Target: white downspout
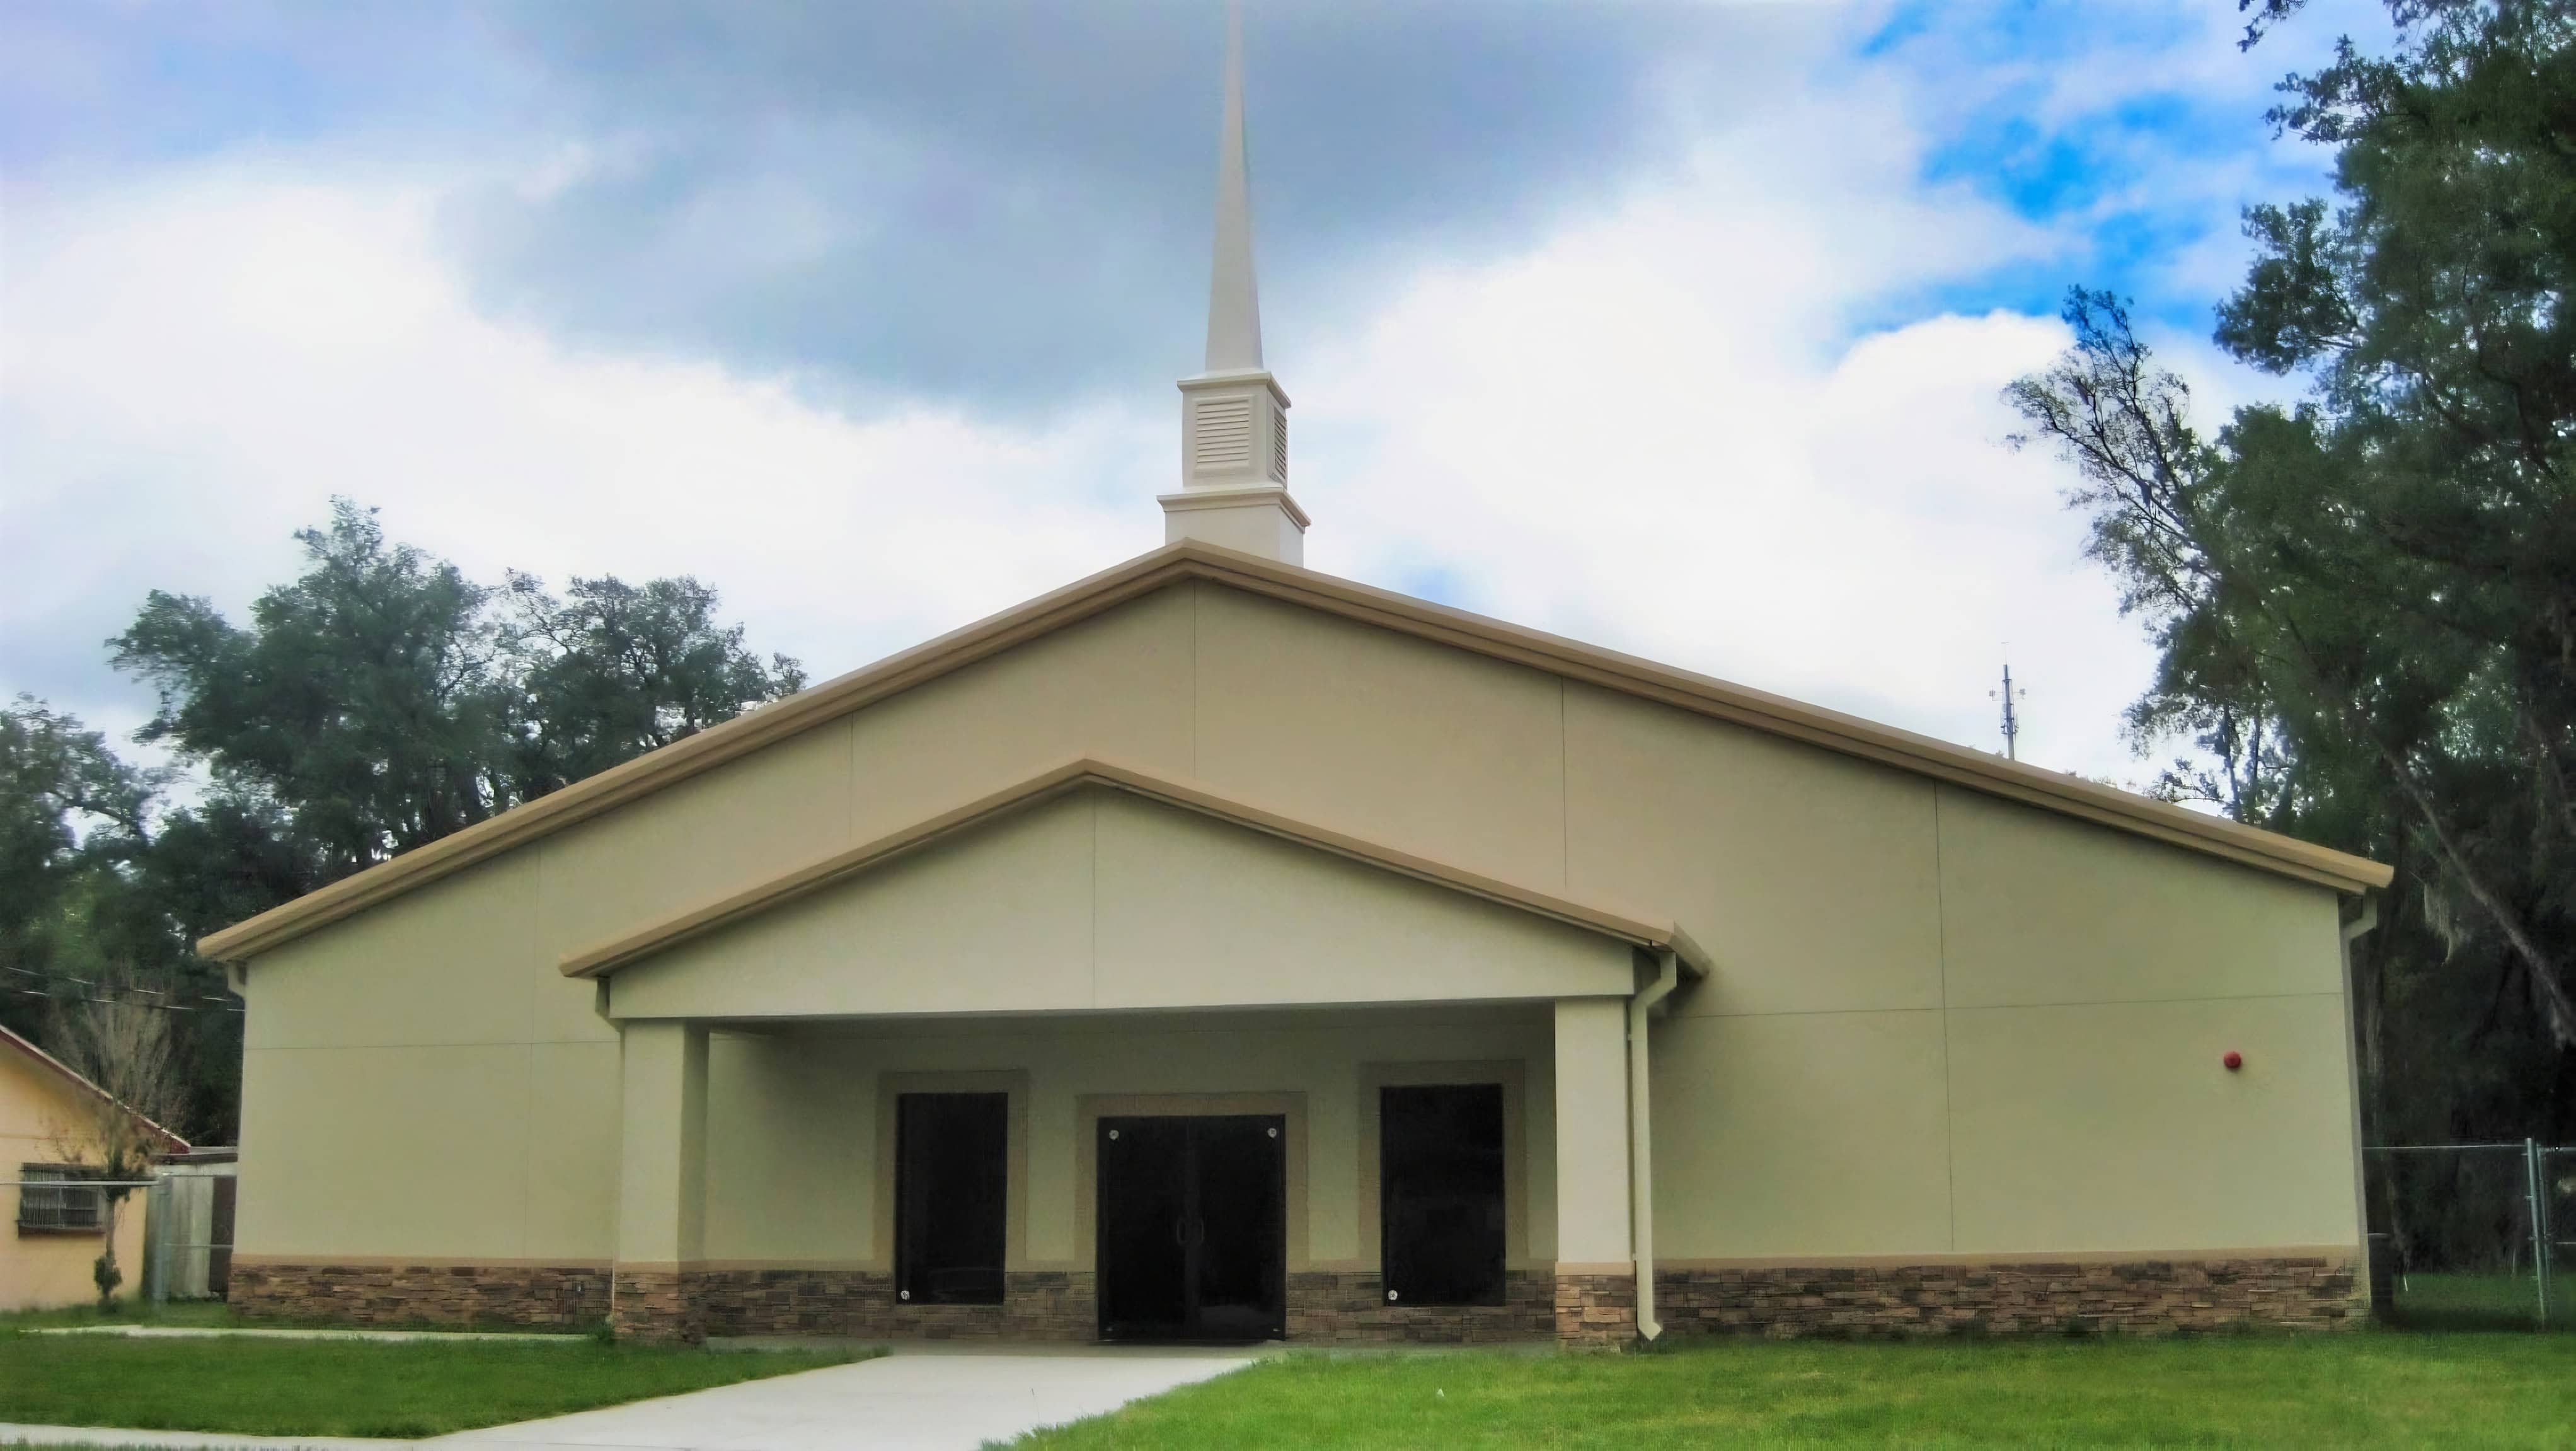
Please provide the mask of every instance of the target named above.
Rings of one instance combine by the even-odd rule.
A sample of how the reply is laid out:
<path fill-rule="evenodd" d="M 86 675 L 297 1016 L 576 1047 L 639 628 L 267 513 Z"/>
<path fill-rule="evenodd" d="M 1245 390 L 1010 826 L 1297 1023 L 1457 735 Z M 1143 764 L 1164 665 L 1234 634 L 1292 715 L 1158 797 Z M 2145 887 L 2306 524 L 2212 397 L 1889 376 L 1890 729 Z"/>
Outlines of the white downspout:
<path fill-rule="evenodd" d="M 2358 1030 L 2358 986 L 2353 969 L 2354 943 L 2379 925 L 2376 897 L 2364 893 L 2355 918 L 2340 925 L 2343 982 L 2344 1032 L 2348 1062 L 2348 1091 L 2351 1109 L 2356 1225 L 2362 1256 L 2362 1276 L 2366 1287 L 2370 1277 L 2365 1141 L 2363 1135 L 2361 1063 L 2363 1047 Z"/>
<path fill-rule="evenodd" d="M 1637 1327 L 1640 1338 L 1651 1342 L 1660 1336 L 1663 1328 L 1654 1311 L 1654 1276 L 1649 1037 L 1650 1011 L 1677 987 L 1679 971 L 1677 951 L 1666 948 L 1657 950 L 1658 972 L 1653 982 L 1632 996 L 1628 1006 L 1628 1123 L 1630 1143 L 1632 1239 Z"/>

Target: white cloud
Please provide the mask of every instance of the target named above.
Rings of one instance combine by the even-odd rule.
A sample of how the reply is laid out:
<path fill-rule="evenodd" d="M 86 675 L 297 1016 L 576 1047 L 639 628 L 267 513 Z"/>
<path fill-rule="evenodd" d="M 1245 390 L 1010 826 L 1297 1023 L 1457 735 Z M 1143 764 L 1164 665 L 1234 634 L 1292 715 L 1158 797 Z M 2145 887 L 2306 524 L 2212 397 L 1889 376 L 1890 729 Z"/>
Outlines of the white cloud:
<path fill-rule="evenodd" d="M 932 407 L 856 422 L 801 402 L 791 379 L 746 379 L 691 360 L 585 354 L 476 314 L 432 244 L 428 190 L 325 184 L 237 164 L 45 206 L 15 220 L 6 282 L 7 358 L 0 412 L 0 569 L 14 582 L 0 602 L 12 687 L 57 690 L 155 586 L 208 595 L 232 611 L 296 568 L 291 530 L 318 521 L 334 492 L 381 506 L 392 537 L 424 545 L 490 580 L 506 565 L 547 573 L 696 574 L 717 585 L 763 646 L 799 653 L 820 673 L 840 670 L 1155 544 L 1160 530 L 1130 462 L 1166 453 L 1160 430 L 1114 409 L 1074 416 L 1040 433 L 987 429 Z M 70 696 L 59 701 L 105 719 L 130 719 L 142 700 Z"/>
<path fill-rule="evenodd" d="M 1749 128 L 1711 136 L 1605 213 L 1569 219 L 1534 249 L 1487 266 L 1426 270 L 1365 326 L 1328 338 L 1274 325 L 1274 360 L 1299 404 L 1299 493 L 1317 517 L 1310 562 L 1388 585 L 1440 570 L 1476 608 L 1985 747 L 1995 743 L 1986 691 L 2005 639 L 2033 692 L 2025 756 L 2094 774 L 2137 774 L 2116 741 L 2117 711 L 2144 681 L 2149 654 L 2088 566 L 2046 460 L 2007 454 L 1997 389 L 2063 345 L 2056 324 L 2012 315 L 1937 317 L 1851 341 L 1855 309 L 2063 245 L 1958 192 L 1925 189 L 1901 96 L 1777 108 Z M 335 491 L 383 506 L 389 530 L 493 579 L 505 564 L 547 573 L 696 574 L 721 589 L 760 647 L 790 650 L 826 676 L 1153 546 L 1175 456 L 1173 398 L 1161 391 L 1014 428 L 926 405 L 859 420 L 814 403 L 790 378 L 749 378 L 694 359 L 588 353 L 477 312 L 434 239 L 441 179 L 234 159 L 38 201 L 13 215 L 0 330 L 0 689 L 37 688 L 105 723 L 131 725 L 145 702 L 99 677 L 97 647 L 153 585 L 209 595 L 232 611 L 295 568 L 289 530 L 316 520 Z"/>
<path fill-rule="evenodd" d="M 2024 755 L 2087 775 L 2136 776 L 2116 729 L 2153 660 L 2104 578 L 2080 560 L 2081 523 L 2060 509 L 2055 465 L 2001 446 L 2014 421 L 1997 399 L 2005 382 L 2050 360 L 2066 343 L 2053 319 L 1941 316 L 1848 342 L 1844 318 L 1855 305 L 2059 245 L 1969 198 L 1914 187 L 1910 140 L 1892 105 L 1787 114 L 1705 142 L 1690 168 L 1508 264 L 1426 278 L 1364 335 L 1320 345 L 1289 383 L 1308 419 L 1301 489 L 1319 520 L 1309 556 L 1320 567 L 1388 581 L 1423 572 L 1455 581 L 1472 607 L 1981 747 L 1998 745 L 1989 690 L 2009 640 L 2019 678 L 2031 685 Z"/>

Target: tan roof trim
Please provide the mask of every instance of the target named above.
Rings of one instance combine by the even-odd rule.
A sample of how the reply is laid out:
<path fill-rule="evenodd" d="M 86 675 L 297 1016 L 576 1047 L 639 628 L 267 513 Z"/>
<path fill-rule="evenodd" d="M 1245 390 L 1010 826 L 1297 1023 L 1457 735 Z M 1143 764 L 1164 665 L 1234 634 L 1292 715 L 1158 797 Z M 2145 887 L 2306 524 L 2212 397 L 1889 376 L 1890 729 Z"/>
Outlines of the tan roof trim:
<path fill-rule="evenodd" d="M 1205 579 L 1785 737 L 2346 892 L 2386 886 L 2392 869 L 2375 862 L 1811 705 L 1345 580 L 1190 540 L 1160 549 L 675 743 L 201 939 L 201 954 L 236 963 L 439 878 L 617 807 L 905 690 L 1184 579 Z"/>
<path fill-rule="evenodd" d="M 753 886 L 661 919 L 634 932 L 570 953 L 559 964 L 566 977 L 596 977 L 845 881 L 948 837 L 1086 786 L 1115 789 L 1635 944 L 1674 951 L 1704 973 L 1707 963 L 1696 943 L 1671 923 L 1652 922 L 1594 904 L 1573 901 L 1298 819 L 1199 787 L 1103 759 L 1079 758 L 847 850 L 814 861 Z"/>
<path fill-rule="evenodd" d="M 183 1153 L 190 1151 L 191 1146 L 178 1135 L 118 1099 L 103 1087 L 44 1050 L 28 1039 L 4 1026 L 0 1026 L 0 1047 L 13 1048 L 69 1083 L 79 1092 L 112 1105 L 142 1125 L 165 1144 L 167 1153 Z"/>

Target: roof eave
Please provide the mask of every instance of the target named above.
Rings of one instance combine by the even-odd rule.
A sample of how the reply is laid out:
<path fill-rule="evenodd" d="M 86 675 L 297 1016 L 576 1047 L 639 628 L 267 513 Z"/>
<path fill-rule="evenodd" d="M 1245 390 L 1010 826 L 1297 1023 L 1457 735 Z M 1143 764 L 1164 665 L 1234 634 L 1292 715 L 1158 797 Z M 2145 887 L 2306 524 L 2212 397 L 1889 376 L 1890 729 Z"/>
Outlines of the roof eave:
<path fill-rule="evenodd" d="M 174 1152 L 186 1152 L 191 1148 L 186 1140 L 116 1097 L 103 1087 L 15 1031 L 0 1025 L 0 1044 L 15 1048 L 72 1085 L 76 1090 L 110 1105 L 142 1125 Z"/>
<path fill-rule="evenodd" d="M 2383 864 L 1706 676 L 1197 541 L 1174 543 L 655 751 L 203 938 L 201 954 L 235 964 L 412 889 L 677 783 L 777 741 L 1185 578 L 1207 579 L 1920 774 L 2346 893 L 2386 887 L 2394 872 Z"/>

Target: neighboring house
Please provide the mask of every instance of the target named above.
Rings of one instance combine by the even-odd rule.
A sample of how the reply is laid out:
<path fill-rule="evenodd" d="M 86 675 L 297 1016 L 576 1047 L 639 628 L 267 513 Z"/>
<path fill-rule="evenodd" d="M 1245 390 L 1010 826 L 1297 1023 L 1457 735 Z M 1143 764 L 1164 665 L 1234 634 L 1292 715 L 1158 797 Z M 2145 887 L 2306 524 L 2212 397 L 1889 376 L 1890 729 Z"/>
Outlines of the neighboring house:
<path fill-rule="evenodd" d="M 10 1237 L 0 1248 L 0 1311 L 45 1308 L 96 1300 L 92 1266 L 104 1249 L 103 1195 L 79 1182 L 97 1177 L 94 1168 L 70 1161 L 66 1146 L 77 1136 L 70 1129 L 102 1104 L 115 1102 L 102 1089 L 16 1033 L 0 1027 L 0 1180 L 9 1181 Z M 145 1237 L 145 1192 L 137 1189 L 126 1197 L 118 1215 L 117 1258 L 126 1282 L 122 1293 L 132 1294 L 140 1287 Z M 172 1152 L 185 1152 L 187 1143 L 153 1125 Z"/>
<path fill-rule="evenodd" d="M 1284 393 L 1261 366 L 1236 85 L 1230 85 L 1207 372 L 1184 382 L 1183 488 L 1165 496 L 1167 547 L 625 765 L 207 938 L 248 999 L 235 1304 L 254 1314 L 565 1322 L 604 1314 L 633 1336 L 772 1332 L 1140 1339 L 1621 1341 L 1659 1331 L 1886 1332 L 2342 1323 L 2357 1306 L 2362 1221 L 2344 950 L 2385 867 L 1997 757 L 1305 570 L 1286 468 Z"/>

